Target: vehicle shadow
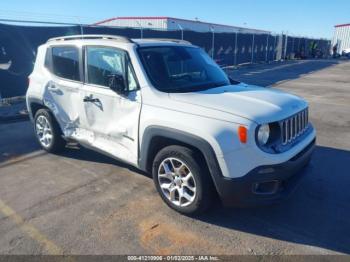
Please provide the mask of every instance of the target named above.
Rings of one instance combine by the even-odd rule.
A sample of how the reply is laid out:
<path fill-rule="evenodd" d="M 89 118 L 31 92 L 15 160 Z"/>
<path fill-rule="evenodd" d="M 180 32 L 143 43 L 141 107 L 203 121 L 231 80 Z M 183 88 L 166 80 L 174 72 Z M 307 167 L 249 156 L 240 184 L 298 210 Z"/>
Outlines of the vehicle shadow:
<path fill-rule="evenodd" d="M 298 61 L 291 61 L 282 63 L 268 64 L 261 64 L 248 66 L 239 68 L 235 70 L 226 71 L 233 79 L 249 84 L 263 86 L 265 87 L 270 86 L 282 81 L 288 81 L 299 78 L 303 75 L 310 74 L 316 71 L 318 71 L 337 64 L 340 62 L 337 60 L 302 60 Z"/>
<path fill-rule="evenodd" d="M 196 217 L 199 221 L 217 226 L 283 241 L 317 247 L 344 253 L 350 254 L 350 225 L 349 221 L 350 217 L 350 177 L 347 167 L 350 162 L 350 151 L 326 147 L 317 146 L 313 155 L 308 171 L 294 194 L 288 200 L 277 205 L 252 208 L 229 208 L 218 205 L 209 212 Z M 62 156 L 88 161 L 112 164 L 129 169 L 131 171 L 150 178 L 150 175 L 140 171 L 136 168 L 90 150 L 82 148 L 67 150 Z"/>
<path fill-rule="evenodd" d="M 208 214 L 203 215 L 197 218 L 207 223 L 226 228 L 284 241 L 318 247 L 335 251 L 350 254 L 350 238 L 349 234 L 350 230 L 350 192 L 349 188 L 350 184 L 350 174 L 347 170 L 350 162 L 350 151 L 346 151 L 327 147 L 317 146 L 312 158 L 310 170 L 302 180 L 296 192 L 286 201 L 278 205 L 248 209 L 228 208 L 218 207 Z"/>
<path fill-rule="evenodd" d="M 62 152 L 55 154 L 63 157 L 75 159 L 79 160 L 105 164 L 116 165 L 119 167 L 125 168 L 133 172 L 149 177 L 151 177 L 152 176 L 140 170 L 133 166 L 113 158 L 103 154 L 83 147 L 77 144 L 73 143 L 74 144 L 69 144 L 67 145 L 67 149 Z"/>

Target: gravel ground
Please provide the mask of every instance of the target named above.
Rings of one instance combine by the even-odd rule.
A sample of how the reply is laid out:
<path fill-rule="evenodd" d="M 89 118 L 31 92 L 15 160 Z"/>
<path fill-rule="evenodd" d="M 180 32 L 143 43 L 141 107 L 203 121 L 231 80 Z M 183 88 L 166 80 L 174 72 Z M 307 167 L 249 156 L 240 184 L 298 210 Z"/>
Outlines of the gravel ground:
<path fill-rule="evenodd" d="M 248 209 L 224 208 L 219 205 L 208 213 L 196 218 L 183 216 L 169 209 L 157 195 L 150 177 L 128 166 L 94 152 L 74 146 L 61 155 L 47 154 L 40 150 L 34 139 L 31 122 L 23 122 L 0 125 L 0 254 L 188 254 L 334 254 L 341 253 L 350 254 L 350 193 L 348 189 L 350 184 L 349 167 L 350 157 L 350 63 L 330 60 L 311 60 L 269 65 L 262 65 L 242 68 L 232 73 L 233 77 L 253 84 L 268 85 L 297 94 L 307 99 L 310 103 L 311 119 L 318 131 L 318 146 L 313 156 L 311 165 L 299 188 L 289 200 L 275 206 Z"/>

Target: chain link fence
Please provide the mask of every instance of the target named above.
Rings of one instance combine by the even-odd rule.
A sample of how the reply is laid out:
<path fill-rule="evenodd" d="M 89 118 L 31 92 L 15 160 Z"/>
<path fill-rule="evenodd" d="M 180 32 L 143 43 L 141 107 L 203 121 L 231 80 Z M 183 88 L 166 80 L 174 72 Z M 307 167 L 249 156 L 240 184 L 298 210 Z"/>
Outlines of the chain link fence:
<path fill-rule="evenodd" d="M 75 24 L 65 23 L 11 20 L 7 19 L 0 19 L 0 99 L 5 98 L 25 95 L 28 83 L 27 82 L 28 75 L 32 72 L 36 55 L 37 47 L 53 37 L 81 34 L 101 34 L 120 35 L 132 38 L 165 38 L 184 39 L 204 49 L 221 67 L 232 67 L 249 63 L 265 63 L 283 59 L 308 58 L 319 58 L 328 56 L 330 48 L 330 41 L 321 39 L 313 39 L 301 37 L 293 37 L 281 34 L 250 34 L 242 32 L 224 33 L 220 33 L 210 32 L 204 33 L 185 30 L 171 31 L 167 31 L 131 28 L 123 28 Z"/>

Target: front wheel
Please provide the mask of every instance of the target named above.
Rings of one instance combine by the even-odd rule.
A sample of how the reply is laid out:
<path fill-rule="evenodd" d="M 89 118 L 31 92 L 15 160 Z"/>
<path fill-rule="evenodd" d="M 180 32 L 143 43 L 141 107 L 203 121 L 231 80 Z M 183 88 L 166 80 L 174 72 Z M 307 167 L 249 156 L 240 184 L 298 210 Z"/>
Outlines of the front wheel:
<path fill-rule="evenodd" d="M 188 148 L 180 146 L 170 146 L 161 150 L 155 157 L 152 170 L 154 183 L 159 193 L 166 204 L 177 211 L 184 214 L 193 215 L 205 211 L 211 206 L 213 199 L 213 183 L 204 162 L 196 152 Z"/>
<path fill-rule="evenodd" d="M 35 113 L 34 121 L 35 133 L 39 143 L 43 149 L 51 153 L 55 153 L 60 151 L 64 149 L 66 145 L 66 141 L 62 137 L 61 131 L 56 121 L 48 109 L 40 109 Z"/>

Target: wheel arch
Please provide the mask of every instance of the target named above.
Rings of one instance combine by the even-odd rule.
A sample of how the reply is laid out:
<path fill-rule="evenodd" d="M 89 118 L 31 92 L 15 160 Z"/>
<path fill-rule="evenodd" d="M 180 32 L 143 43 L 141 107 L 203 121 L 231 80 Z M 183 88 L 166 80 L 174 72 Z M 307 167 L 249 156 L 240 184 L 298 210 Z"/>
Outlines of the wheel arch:
<path fill-rule="evenodd" d="M 222 176 L 221 170 L 215 153 L 212 147 L 209 142 L 198 136 L 179 130 L 171 128 L 158 126 L 150 126 L 145 129 L 140 147 L 139 154 L 139 168 L 149 173 L 152 171 L 152 163 L 158 151 L 167 146 L 176 145 L 185 146 L 198 152 L 205 162 L 209 170 L 211 176 L 216 188 L 217 188 L 217 179 Z"/>
<path fill-rule="evenodd" d="M 33 98 L 28 98 L 27 101 L 28 107 L 28 111 L 31 119 L 34 120 L 35 115 L 38 110 L 43 108 L 46 109 L 50 110 L 49 108 L 44 105 L 43 101 L 39 100 L 41 99 Z"/>
<path fill-rule="evenodd" d="M 37 111 L 41 109 L 45 109 L 49 111 L 51 114 L 54 120 L 56 121 L 59 128 L 60 133 L 63 134 L 63 132 L 61 126 L 59 125 L 55 115 L 50 108 L 46 106 L 42 100 L 35 98 L 29 98 L 27 104 L 28 102 L 28 109 L 29 115 L 31 120 L 34 121 L 35 115 Z"/>

